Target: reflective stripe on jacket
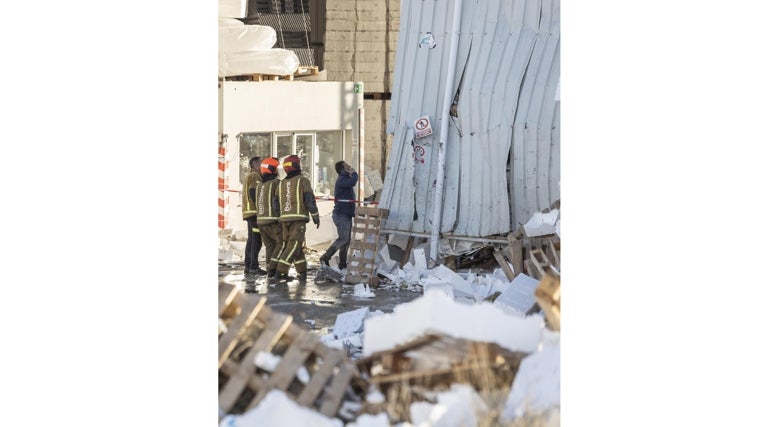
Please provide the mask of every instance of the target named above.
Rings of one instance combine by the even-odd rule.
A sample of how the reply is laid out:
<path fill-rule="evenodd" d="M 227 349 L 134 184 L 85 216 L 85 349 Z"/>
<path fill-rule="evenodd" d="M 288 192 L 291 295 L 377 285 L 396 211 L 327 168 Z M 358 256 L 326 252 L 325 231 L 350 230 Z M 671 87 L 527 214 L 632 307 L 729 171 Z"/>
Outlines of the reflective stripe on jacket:
<path fill-rule="evenodd" d="M 266 182 L 262 182 L 257 185 L 257 222 L 260 224 L 268 224 L 277 221 L 279 216 L 279 210 L 276 198 L 277 196 L 274 190 L 278 188 L 279 181 L 276 179 L 268 179 Z"/>
<path fill-rule="evenodd" d="M 316 204 L 310 203 L 314 206 L 307 206 L 305 198 L 307 193 L 313 200 L 313 192 L 309 179 L 299 174 L 294 176 L 285 178 L 280 182 L 278 194 L 280 213 L 279 222 L 298 221 L 308 221 L 310 211 L 315 211 L 310 213 L 316 213 Z"/>
<path fill-rule="evenodd" d="M 257 215 L 257 211 L 254 198 L 252 200 L 251 190 L 255 191 L 258 183 L 262 182 L 261 176 L 258 172 L 252 171 L 246 175 L 244 182 L 242 198 L 242 217 L 245 219 Z M 255 192 L 253 197 L 255 198 Z"/>

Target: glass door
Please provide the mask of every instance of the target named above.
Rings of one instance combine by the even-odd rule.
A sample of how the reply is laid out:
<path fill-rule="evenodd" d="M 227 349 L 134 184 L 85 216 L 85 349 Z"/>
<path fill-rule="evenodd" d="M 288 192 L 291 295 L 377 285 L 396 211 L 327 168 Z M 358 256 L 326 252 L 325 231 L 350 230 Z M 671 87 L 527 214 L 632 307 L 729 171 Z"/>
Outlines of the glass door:
<path fill-rule="evenodd" d="M 314 184 L 314 180 L 312 175 L 314 160 L 314 142 L 315 138 L 313 133 L 307 134 L 295 134 L 295 154 L 300 158 L 301 162 L 302 175 L 309 179 L 313 186 Z"/>
<path fill-rule="evenodd" d="M 293 133 L 288 133 L 286 134 L 276 134 L 276 156 L 281 162 L 286 157 L 292 154 L 295 154 L 293 144 Z"/>

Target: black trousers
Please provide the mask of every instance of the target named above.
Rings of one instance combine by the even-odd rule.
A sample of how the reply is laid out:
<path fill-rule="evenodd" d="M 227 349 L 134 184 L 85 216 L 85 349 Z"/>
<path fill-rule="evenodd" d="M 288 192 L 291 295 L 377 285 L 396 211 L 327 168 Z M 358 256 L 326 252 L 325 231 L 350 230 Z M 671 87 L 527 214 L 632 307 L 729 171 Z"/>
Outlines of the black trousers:
<path fill-rule="evenodd" d="M 248 233 L 244 260 L 246 272 L 252 269 L 254 270 L 259 268 L 259 256 L 262 246 L 261 236 L 256 221 L 256 217 L 246 218 Z"/>

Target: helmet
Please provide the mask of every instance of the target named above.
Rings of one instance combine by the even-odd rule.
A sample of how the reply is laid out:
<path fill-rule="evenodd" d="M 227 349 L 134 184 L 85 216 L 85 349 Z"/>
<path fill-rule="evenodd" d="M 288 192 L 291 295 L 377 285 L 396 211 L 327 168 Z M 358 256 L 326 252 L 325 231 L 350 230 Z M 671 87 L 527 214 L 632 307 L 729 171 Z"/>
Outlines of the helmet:
<path fill-rule="evenodd" d="M 277 173 L 277 167 L 279 166 L 279 162 L 276 158 L 270 157 L 265 159 L 261 161 L 260 171 L 262 175 L 273 174 L 273 175 Z"/>
<path fill-rule="evenodd" d="M 284 171 L 288 173 L 295 171 L 301 171 L 300 164 L 300 159 L 295 155 L 290 155 L 285 158 L 282 164 Z"/>

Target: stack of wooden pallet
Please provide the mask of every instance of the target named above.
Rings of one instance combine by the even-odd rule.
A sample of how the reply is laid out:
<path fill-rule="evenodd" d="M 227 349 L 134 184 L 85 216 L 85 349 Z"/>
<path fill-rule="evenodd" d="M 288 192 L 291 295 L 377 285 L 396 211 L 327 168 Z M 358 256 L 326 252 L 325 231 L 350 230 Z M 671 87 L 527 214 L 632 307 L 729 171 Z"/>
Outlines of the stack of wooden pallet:
<path fill-rule="evenodd" d="M 350 386 L 359 393 L 365 389 L 355 364 L 340 350 L 328 347 L 320 342 L 319 337 L 293 324 L 292 316 L 276 312 L 267 307 L 265 295 L 245 294 L 220 284 L 219 303 L 220 323 L 219 346 L 219 405 L 222 414 L 241 414 L 255 407 L 273 388 L 286 392 L 291 399 L 306 407 L 312 408 L 329 417 L 336 416 Z M 269 372 L 257 362 L 257 354 L 264 352 L 280 359 L 273 371 Z"/>

